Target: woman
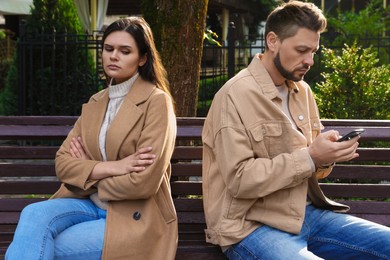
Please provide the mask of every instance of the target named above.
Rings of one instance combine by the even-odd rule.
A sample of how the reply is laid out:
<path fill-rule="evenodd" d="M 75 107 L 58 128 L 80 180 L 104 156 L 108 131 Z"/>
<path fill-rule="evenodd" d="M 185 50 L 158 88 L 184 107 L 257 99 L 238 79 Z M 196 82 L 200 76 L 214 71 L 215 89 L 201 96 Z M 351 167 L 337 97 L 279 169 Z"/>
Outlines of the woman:
<path fill-rule="evenodd" d="M 131 17 L 117 20 L 105 30 L 102 41 L 103 45 L 102 56 L 104 70 L 109 83 L 108 88 L 92 96 L 87 104 L 83 105 L 81 115 L 57 153 L 55 163 L 57 176 L 63 184 L 50 200 L 29 205 L 23 211 L 13 240 L 6 254 L 6 259 L 144 259 L 174 259 L 177 246 L 177 220 L 173 202 L 170 195 L 170 159 L 173 151 L 176 132 L 176 121 L 165 72 L 155 47 L 152 32 L 144 19 L 137 17 Z"/>

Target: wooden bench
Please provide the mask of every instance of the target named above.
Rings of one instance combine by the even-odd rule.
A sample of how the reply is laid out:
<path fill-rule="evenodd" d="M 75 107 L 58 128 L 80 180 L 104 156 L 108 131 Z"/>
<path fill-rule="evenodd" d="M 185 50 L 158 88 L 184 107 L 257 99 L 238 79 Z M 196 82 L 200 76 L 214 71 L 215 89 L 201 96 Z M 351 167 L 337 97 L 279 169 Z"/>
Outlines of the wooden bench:
<path fill-rule="evenodd" d="M 76 117 L 46 116 L 0 117 L 0 259 L 4 257 L 5 252 L 12 238 L 22 208 L 31 203 L 47 199 L 59 187 L 59 183 L 55 176 L 54 163 L 53 159 L 58 148 L 76 120 Z M 326 194 L 351 206 L 350 213 L 385 225 L 390 227 L 390 121 L 348 120 L 323 120 L 325 128 L 338 130 L 344 134 L 355 128 L 366 128 L 365 132 L 360 140 L 361 145 L 367 148 L 359 148 L 360 157 L 351 163 L 336 166 L 331 176 L 321 184 Z M 204 233 L 205 223 L 202 200 L 201 173 L 202 148 L 200 139 L 204 118 L 178 118 L 178 128 L 176 149 L 172 158 L 172 193 L 179 220 L 179 246 L 176 259 L 225 259 L 219 247 L 206 243 Z M 374 148 L 370 145 L 375 141 L 381 141 L 386 148 Z M 376 165 L 365 165 L 369 162 Z"/>

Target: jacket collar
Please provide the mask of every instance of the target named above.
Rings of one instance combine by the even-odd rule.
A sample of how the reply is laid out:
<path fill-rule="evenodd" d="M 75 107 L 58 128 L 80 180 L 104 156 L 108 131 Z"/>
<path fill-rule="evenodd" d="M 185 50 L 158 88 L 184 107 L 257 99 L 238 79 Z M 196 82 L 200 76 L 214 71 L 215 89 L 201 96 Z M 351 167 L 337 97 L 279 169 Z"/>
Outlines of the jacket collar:
<path fill-rule="evenodd" d="M 261 85 L 261 90 L 265 96 L 272 100 L 273 99 L 277 97 L 278 97 L 279 93 L 273 81 L 268 72 L 264 66 L 261 60 L 262 54 L 256 54 L 252 60 L 248 67 L 249 72 L 251 73 L 258 84 L 260 87 Z M 299 93 L 299 88 L 297 83 L 290 80 L 287 80 L 286 82 L 289 89 L 294 91 L 295 93 Z"/>

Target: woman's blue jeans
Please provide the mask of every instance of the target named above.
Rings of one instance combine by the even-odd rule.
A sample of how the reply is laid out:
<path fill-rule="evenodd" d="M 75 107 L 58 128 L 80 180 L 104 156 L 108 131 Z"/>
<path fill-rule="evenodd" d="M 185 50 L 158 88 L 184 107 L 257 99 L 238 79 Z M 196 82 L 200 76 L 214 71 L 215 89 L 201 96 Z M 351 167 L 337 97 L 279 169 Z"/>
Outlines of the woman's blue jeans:
<path fill-rule="evenodd" d="M 65 259 L 74 260 L 81 259 L 86 260 L 101 259 L 106 221 L 106 211 L 99 208 L 89 199 L 73 199 L 63 198 L 49 200 L 29 205 L 23 209 L 13 240 L 6 253 L 5 260 L 12 260 Z"/>
<path fill-rule="evenodd" d="M 349 259 L 360 259 L 364 260 L 375 259 L 390 259 L 390 228 L 345 214 L 341 214 L 316 208 L 309 204 L 306 208 L 306 213 L 304 223 L 300 234 L 296 235 L 288 233 L 266 226 L 262 226 L 257 229 L 240 242 L 230 247 L 224 254 L 230 259 L 242 259 L 246 260 L 255 259 L 273 260 L 298 259 L 336 259 L 340 260 Z"/>

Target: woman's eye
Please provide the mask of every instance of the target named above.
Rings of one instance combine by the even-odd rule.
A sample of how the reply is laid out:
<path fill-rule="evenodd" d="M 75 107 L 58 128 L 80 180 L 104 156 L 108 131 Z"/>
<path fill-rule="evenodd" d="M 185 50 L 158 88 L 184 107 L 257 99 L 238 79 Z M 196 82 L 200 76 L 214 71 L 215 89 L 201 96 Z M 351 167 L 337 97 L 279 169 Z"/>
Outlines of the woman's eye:
<path fill-rule="evenodd" d="M 108 52 L 114 51 L 113 50 L 113 48 L 107 47 L 105 47 L 104 50 Z"/>
<path fill-rule="evenodd" d="M 130 51 L 122 51 L 123 54 L 126 55 L 130 54 Z"/>

